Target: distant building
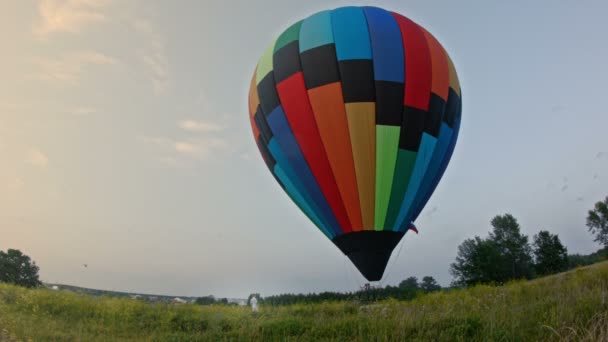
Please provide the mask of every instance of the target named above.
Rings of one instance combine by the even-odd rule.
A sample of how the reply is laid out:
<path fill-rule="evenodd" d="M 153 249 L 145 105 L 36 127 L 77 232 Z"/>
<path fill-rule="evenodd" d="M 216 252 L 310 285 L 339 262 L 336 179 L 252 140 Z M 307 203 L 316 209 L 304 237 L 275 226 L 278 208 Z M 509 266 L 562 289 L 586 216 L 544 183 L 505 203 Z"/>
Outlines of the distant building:
<path fill-rule="evenodd" d="M 53 285 L 51 288 L 51 289 L 56 291 L 60 289 L 59 288 L 57 285 Z"/>
<path fill-rule="evenodd" d="M 187 301 L 178 297 L 176 297 L 171 300 L 171 303 L 178 304 L 183 304 L 187 303 Z"/>

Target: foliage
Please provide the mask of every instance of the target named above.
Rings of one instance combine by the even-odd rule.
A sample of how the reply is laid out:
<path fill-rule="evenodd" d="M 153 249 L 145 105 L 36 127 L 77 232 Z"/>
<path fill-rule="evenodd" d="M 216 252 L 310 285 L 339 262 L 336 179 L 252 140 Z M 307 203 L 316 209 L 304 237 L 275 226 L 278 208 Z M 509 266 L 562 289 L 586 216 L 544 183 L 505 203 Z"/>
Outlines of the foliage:
<path fill-rule="evenodd" d="M 501 216 L 499 215 L 493 218 L 491 222 L 493 229 L 489 235 L 489 239 L 494 242 L 500 253 L 501 257 L 500 268 L 503 275 L 502 279 L 497 279 L 497 281 L 501 281 L 524 278 L 529 279 L 533 277 L 533 272 L 531 252 L 531 248 L 528 242 L 528 237 L 522 234 L 517 220 L 510 214 L 506 214 Z"/>
<path fill-rule="evenodd" d="M 320 303 L 334 301 L 354 301 L 360 303 L 368 303 L 391 298 L 401 300 L 410 300 L 414 298 L 420 293 L 419 289 L 395 287 L 390 285 L 385 287 L 377 287 L 367 286 L 355 292 L 327 292 L 304 294 L 283 294 L 265 297 L 261 300 L 265 305 L 278 306 L 298 304 L 305 304 Z"/>
<path fill-rule="evenodd" d="M 536 235 L 534 236 L 533 249 L 535 260 L 535 270 L 538 275 L 545 275 L 557 273 L 564 271 L 568 268 L 568 258 L 567 249 L 561 242 L 558 236 L 547 231 L 541 231 Z"/>
<path fill-rule="evenodd" d="M 501 264 L 501 256 L 499 251 L 494 242 L 488 239 L 482 239 L 476 236 L 474 239 L 466 239 L 458 248 L 458 252 L 455 262 L 450 265 L 450 272 L 455 278 L 453 285 L 458 286 L 468 286 L 483 283 L 491 283 L 503 278 L 500 268 L 496 266 Z"/>
<path fill-rule="evenodd" d="M 197 298 L 195 301 L 196 304 L 201 305 L 212 305 L 216 303 L 216 300 L 214 296 L 210 295 L 211 296 L 206 296 Z"/>
<path fill-rule="evenodd" d="M 423 291 L 427 292 L 432 292 L 441 290 L 441 287 L 433 277 L 429 276 L 425 276 L 422 280 L 420 287 Z"/>
<path fill-rule="evenodd" d="M 315 341 L 319 340 L 360 341 L 495 341 L 578 340 L 599 341 L 608 340 L 608 302 L 602 299 L 608 298 L 608 262 L 561 274 L 531 281 L 516 281 L 500 287 L 482 285 L 469 288 L 423 294 L 410 301 L 385 300 L 368 305 L 349 300 L 310 304 L 303 303 L 285 306 L 262 305 L 259 313 L 253 314 L 248 307 L 153 304 L 126 298 L 95 297 L 45 289 L 30 290 L 0 283 L 0 340 L 66 341 L 263 341 L 292 340 Z"/>
<path fill-rule="evenodd" d="M 38 276 L 39 268 L 34 261 L 32 261 L 30 257 L 24 254 L 20 250 L 12 249 L 8 249 L 7 252 L 0 251 L 0 282 L 3 282 L 31 288 L 34 287 L 39 286 L 41 283 Z"/>
<path fill-rule="evenodd" d="M 400 282 L 399 287 L 401 289 L 410 289 L 415 290 L 419 289 L 419 286 L 417 277 L 411 276 Z"/>
<path fill-rule="evenodd" d="M 474 239 L 467 239 L 459 246 L 455 262 L 451 264 L 450 271 L 455 278 L 454 285 L 459 286 L 468 286 L 481 283 L 504 283 L 510 280 L 525 278 L 530 280 L 533 276 L 531 249 L 527 237 L 520 232 L 520 227 L 516 219 L 510 214 L 494 217 L 491 222 L 493 229 L 486 240 L 476 236 Z"/>
<path fill-rule="evenodd" d="M 608 248 L 608 196 L 603 200 L 605 201 L 600 201 L 595 204 L 594 208 L 588 212 L 587 223 L 588 228 L 591 233 L 595 235 L 594 241 L 599 243 Z"/>
<path fill-rule="evenodd" d="M 600 262 L 608 259 L 608 247 L 599 250 L 595 252 L 588 255 L 572 254 L 568 256 L 568 269 L 572 269 L 578 267 L 585 266 Z"/>

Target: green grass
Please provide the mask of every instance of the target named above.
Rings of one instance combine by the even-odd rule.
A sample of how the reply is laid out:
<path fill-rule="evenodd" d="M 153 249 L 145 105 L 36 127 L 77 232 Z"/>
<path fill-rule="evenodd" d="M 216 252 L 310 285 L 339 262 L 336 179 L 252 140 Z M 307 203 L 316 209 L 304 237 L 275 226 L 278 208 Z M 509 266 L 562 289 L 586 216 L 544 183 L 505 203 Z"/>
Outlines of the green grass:
<path fill-rule="evenodd" d="M 255 315 L 247 307 L 151 304 L 129 299 L 93 297 L 44 289 L 31 290 L 0 284 L 0 340 L 108 341 L 136 340 L 147 341 L 205 341 L 240 340 L 244 341 L 305 340 L 369 341 L 438 340 L 481 341 L 577 340 L 608 340 L 608 261 L 569 272 L 528 282 L 513 282 L 503 287 L 479 286 L 468 289 L 424 295 L 408 302 L 391 300 L 363 306 L 353 302 L 337 302 L 279 307 L 261 306 L 261 311 Z"/>

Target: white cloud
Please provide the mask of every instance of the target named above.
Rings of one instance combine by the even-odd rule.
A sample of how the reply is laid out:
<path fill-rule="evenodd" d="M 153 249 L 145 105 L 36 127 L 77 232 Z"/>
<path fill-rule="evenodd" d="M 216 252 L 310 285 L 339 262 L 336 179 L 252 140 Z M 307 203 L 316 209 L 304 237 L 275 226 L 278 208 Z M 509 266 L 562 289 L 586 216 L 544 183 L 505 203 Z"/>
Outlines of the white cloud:
<path fill-rule="evenodd" d="M 107 16 L 103 13 L 103 9 L 110 3 L 110 0 L 40 0 L 38 6 L 38 10 L 41 20 L 39 24 L 34 27 L 34 33 L 40 36 L 45 36 L 56 32 L 79 33 L 83 31 L 86 27 L 107 21 Z"/>
<path fill-rule="evenodd" d="M 96 113 L 98 110 L 96 108 L 88 107 L 77 107 L 71 110 L 71 114 L 77 116 L 87 116 Z"/>
<path fill-rule="evenodd" d="M 188 119 L 178 122 L 178 125 L 181 129 L 192 132 L 204 133 L 215 132 L 219 132 L 223 130 L 223 127 L 215 123 L 211 122 L 207 122 L 199 120 Z"/>
<path fill-rule="evenodd" d="M 174 165 L 178 164 L 180 160 L 204 160 L 228 148 L 228 144 L 224 140 L 217 138 L 183 139 L 181 140 L 162 137 L 142 137 L 138 140 L 145 144 L 155 146 L 163 156 L 159 159 L 165 164 Z"/>
<path fill-rule="evenodd" d="M 170 83 L 169 63 L 166 51 L 166 45 L 164 37 L 159 33 L 150 21 L 143 19 L 137 19 L 132 23 L 132 27 L 143 38 L 140 41 L 147 43 L 139 50 L 139 55 L 140 59 L 147 71 L 149 77 L 152 83 L 153 89 L 156 94 L 160 94 L 164 93 L 168 90 Z"/>
<path fill-rule="evenodd" d="M 25 158 L 25 162 L 34 166 L 39 167 L 46 167 L 48 164 L 48 157 L 41 151 L 37 148 L 33 147 L 29 148 L 26 154 Z"/>
<path fill-rule="evenodd" d="M 55 82 L 61 82 L 68 85 L 78 85 L 81 75 L 85 69 L 91 66 L 104 66 L 113 65 L 117 63 L 115 59 L 104 54 L 92 51 L 81 51 L 83 52 L 72 53 L 57 59 L 46 59 L 38 58 L 33 60 L 38 69 L 35 73 L 31 75 L 31 78 Z"/>
<path fill-rule="evenodd" d="M 227 145 L 224 141 L 220 139 L 211 138 L 209 139 L 204 139 L 185 141 L 175 141 L 174 146 L 175 151 L 180 155 L 185 157 L 199 159 L 203 159 L 215 152 L 225 149 Z"/>

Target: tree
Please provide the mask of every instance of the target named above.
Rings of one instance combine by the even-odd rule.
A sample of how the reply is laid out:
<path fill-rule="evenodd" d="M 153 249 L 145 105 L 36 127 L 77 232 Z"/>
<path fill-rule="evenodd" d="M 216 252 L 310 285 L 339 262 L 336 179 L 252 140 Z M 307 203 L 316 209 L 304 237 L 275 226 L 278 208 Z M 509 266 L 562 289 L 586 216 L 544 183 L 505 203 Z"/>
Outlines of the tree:
<path fill-rule="evenodd" d="M 510 214 L 506 214 L 502 216 L 499 215 L 493 218 L 491 222 L 493 229 L 490 233 L 489 239 L 493 241 L 499 250 L 502 257 L 499 266 L 506 280 L 525 278 L 530 279 L 533 275 L 531 248 L 528 242 L 528 237 L 520 233 L 520 227 L 516 219 Z"/>
<path fill-rule="evenodd" d="M 410 289 L 415 290 L 419 289 L 419 286 L 417 277 L 413 276 L 412 276 L 400 282 L 399 287 L 401 289 Z"/>
<path fill-rule="evenodd" d="M 453 285 L 458 286 L 467 286 L 479 283 L 489 283 L 493 282 L 501 284 L 511 279 L 532 278 L 533 272 L 531 250 L 527 236 L 521 234 L 519 225 L 516 219 L 509 214 L 495 216 L 491 222 L 493 228 L 486 240 L 479 237 L 465 240 L 458 248 L 458 252 L 455 262 L 451 264 L 450 271 L 455 278 Z"/>
<path fill-rule="evenodd" d="M 533 247 L 534 247 L 533 251 L 535 259 L 535 272 L 540 275 L 545 275 L 557 273 L 564 271 L 568 268 L 568 258 L 567 249 L 561 242 L 558 236 L 550 233 L 547 231 L 541 231 L 536 235 L 534 236 Z"/>
<path fill-rule="evenodd" d="M 458 252 L 455 262 L 450 265 L 450 272 L 455 278 L 453 282 L 453 286 L 468 286 L 480 283 L 501 282 L 505 279 L 499 266 L 502 263 L 500 251 L 494 242 L 488 239 L 482 239 L 477 236 L 473 239 L 466 239 L 458 248 Z"/>
<path fill-rule="evenodd" d="M 605 201 L 600 201 L 595 204 L 594 209 L 589 211 L 586 224 L 590 232 L 595 235 L 595 241 L 603 245 L 604 247 L 608 247 L 608 196 L 603 200 Z"/>
<path fill-rule="evenodd" d="M 208 296 L 200 297 L 195 300 L 195 303 L 199 305 L 203 305 L 207 306 L 208 305 L 212 305 L 216 303 L 216 300 L 214 296 L 210 295 Z"/>
<path fill-rule="evenodd" d="M 13 249 L 8 249 L 7 252 L 0 251 L 0 282 L 4 282 L 30 288 L 39 286 L 41 283 L 38 276 L 39 268 L 34 261 L 33 262 L 29 256 L 23 254 L 21 251 Z"/>
<path fill-rule="evenodd" d="M 437 291 L 441 289 L 441 287 L 432 276 L 426 276 L 422 278 L 422 281 L 420 285 L 420 288 L 426 292 L 430 292 Z"/>

